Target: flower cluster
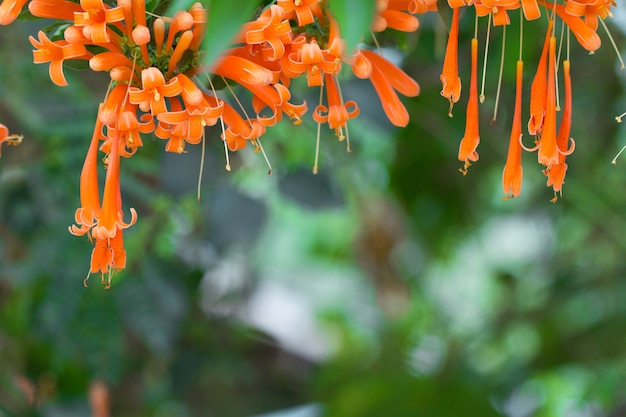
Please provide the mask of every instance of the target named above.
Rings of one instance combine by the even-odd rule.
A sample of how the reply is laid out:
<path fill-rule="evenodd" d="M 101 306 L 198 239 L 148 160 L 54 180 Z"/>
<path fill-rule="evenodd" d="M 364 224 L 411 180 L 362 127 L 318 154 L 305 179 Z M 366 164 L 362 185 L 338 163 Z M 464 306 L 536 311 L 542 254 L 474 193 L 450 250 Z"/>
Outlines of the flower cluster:
<path fill-rule="evenodd" d="M 108 288 L 113 272 L 126 267 L 123 232 L 137 221 L 137 211 L 130 209 L 130 220 L 125 220 L 120 182 L 122 160 L 132 157 L 143 145 L 142 136 L 153 135 L 165 142 L 164 151 L 178 153 L 204 140 L 205 127 L 219 125 L 226 154 L 226 169 L 230 169 L 227 153 L 245 148 L 249 143 L 264 154 L 260 137 L 285 117 L 299 125 L 308 108 L 306 103 L 293 103 L 290 88 L 292 80 L 304 76 L 309 87 L 319 88 L 320 100 L 311 113 L 318 126 L 327 125 L 350 150 L 348 122 L 359 115 L 358 102 L 344 100 L 338 76 L 346 67 L 358 78 L 370 80 L 391 123 L 402 128 L 409 123 L 409 115 L 399 96 L 414 97 L 421 91 L 417 82 L 374 49 L 363 47 L 348 51 L 340 27 L 329 6 L 332 0 L 275 0 L 246 23 L 215 62 L 205 62 L 202 46 L 206 31 L 211 30 L 211 12 L 198 2 L 169 16 L 155 14 L 162 2 L 149 2 L 153 10 L 146 10 L 145 0 L 29 0 L 27 9 L 35 17 L 57 20 L 55 35 L 42 31 L 31 39 L 34 63 L 48 63 L 50 79 L 58 86 L 68 85 L 62 68 L 67 60 L 85 60 L 93 71 L 109 72 L 111 82 L 99 109 L 80 179 L 80 204 L 69 232 L 86 237 L 94 244 L 89 273 L 99 273 Z M 575 149 L 570 134 L 572 115 L 572 88 L 569 57 L 570 33 L 586 50 L 593 52 L 602 44 L 596 30 L 615 6 L 612 0 L 447 0 L 452 16 L 441 76 L 442 96 L 450 100 L 449 116 L 463 93 L 458 60 L 459 23 L 463 9 L 473 9 L 477 24 L 471 44 L 471 73 L 466 113 L 466 126 L 458 154 L 463 175 L 479 157 L 479 107 L 485 96 L 478 90 L 478 18 L 488 16 L 488 26 L 508 27 L 512 10 L 520 11 L 520 50 L 517 65 L 515 105 L 508 151 L 502 182 L 506 199 L 520 195 L 522 179 L 521 150 L 537 151 L 538 160 L 556 197 L 561 192 L 567 167 L 566 158 Z M 413 33 L 420 26 L 417 16 L 447 6 L 436 0 L 371 0 L 376 7 L 369 31 L 373 34 L 389 29 Z M 523 78 L 522 30 L 524 21 L 536 20 L 545 14 L 546 35 L 530 90 L 530 105 L 527 132 L 536 139 L 533 148 L 523 146 L 522 100 Z M 0 25 L 14 22 L 28 0 L 1 0 Z M 250 93 L 253 117 L 238 99 L 235 107 L 221 97 L 234 84 Z M 0 124 L 0 144 L 19 144 L 20 135 L 9 135 L 6 127 Z M 101 160 L 107 170 L 103 189 L 100 193 L 99 168 Z M 218 94 L 212 82 L 217 79 L 227 87 Z M 318 172 L 319 130 L 313 171 Z M 560 23 L 563 35 L 557 43 L 556 28 Z M 562 82 L 557 82 L 561 65 Z"/>
<path fill-rule="evenodd" d="M 320 103 L 313 109 L 312 118 L 320 125 L 328 125 L 340 140 L 348 137 L 347 122 L 360 114 L 357 102 L 344 100 L 338 78 L 342 66 L 348 66 L 357 77 L 370 80 L 379 96 L 385 113 L 395 126 L 407 126 L 410 116 L 397 95 L 414 96 L 419 95 L 419 84 L 379 53 L 365 49 L 346 50 L 346 44 L 326 0 L 276 0 L 243 26 L 229 48 L 214 62 L 204 63 L 201 45 L 206 30 L 210 30 L 211 13 L 199 2 L 170 16 L 161 16 L 146 10 L 146 2 L 142 0 L 118 0 L 106 3 L 101 0 L 30 0 L 28 9 L 32 16 L 66 22 L 61 36 L 51 39 L 45 30 L 30 38 L 35 63 L 49 63 L 49 75 L 54 85 L 68 85 L 63 69 L 64 61 L 85 60 L 93 71 L 107 71 L 110 75 L 109 88 L 98 110 L 93 133 L 80 178 L 80 206 L 75 213 L 75 224 L 68 228 L 73 235 L 88 236 L 93 245 L 89 274 L 98 273 L 109 288 L 113 271 L 124 269 L 127 262 L 122 233 L 137 221 L 137 212 L 130 208 L 130 220 L 125 220 L 120 182 L 122 160 L 133 156 L 143 144 L 142 135 L 152 134 L 165 141 L 165 152 L 184 153 L 187 144 L 198 144 L 203 140 L 205 127 L 220 124 L 226 153 L 239 150 L 250 144 L 262 151 L 260 138 L 285 116 L 298 124 L 307 110 L 306 103 L 293 103 L 289 88 L 292 79 L 305 76 L 309 87 L 321 88 Z M 371 30 L 376 33 L 388 28 L 413 32 L 420 25 L 415 15 L 435 9 L 435 0 L 378 0 Z M 227 85 L 236 84 L 250 92 L 255 116 L 249 116 L 243 108 L 232 106 L 219 96 L 211 81 L 220 77 Z M 0 6 L 0 24 L 12 23 L 25 5 L 26 0 L 3 0 Z M 106 169 L 104 188 L 100 193 L 98 168 L 102 160 Z M 8 136 L 0 137 L 0 144 Z"/>
<path fill-rule="evenodd" d="M 544 167 L 543 172 L 547 177 L 547 185 L 553 188 L 555 195 L 553 203 L 561 192 L 567 167 L 566 157 L 574 151 L 574 140 L 570 138 L 572 114 L 572 85 L 570 76 L 569 39 L 571 32 L 582 47 L 592 53 L 602 45 L 597 31 L 599 22 L 611 15 L 611 7 L 615 5 L 613 0 L 458 0 L 447 0 L 453 11 L 453 16 L 441 78 L 443 86 L 441 94 L 450 101 L 450 117 L 453 104 L 459 101 L 461 93 L 461 82 L 458 72 L 458 31 L 460 11 L 465 7 L 474 7 L 476 17 L 489 16 L 489 25 L 506 27 L 510 22 L 509 11 L 520 9 L 520 32 L 525 20 L 534 20 L 542 17 L 542 8 L 547 16 L 545 40 L 530 91 L 529 119 L 527 125 L 527 132 L 535 138 L 535 144 L 531 149 L 522 145 L 522 111 L 523 65 L 521 41 L 522 37 L 520 33 L 520 51 L 516 69 L 516 99 L 507 158 L 503 173 L 502 183 L 506 199 L 520 195 L 522 180 L 521 149 L 537 152 L 539 163 Z M 458 159 L 464 163 L 461 172 L 465 175 L 471 163 L 478 160 L 477 147 L 480 141 L 479 128 L 479 100 L 477 76 L 478 42 L 476 34 L 471 41 L 471 75 L 466 116 L 466 129 L 460 145 Z M 564 58 L 558 63 L 556 28 L 559 21 L 567 31 L 567 37 L 560 37 L 560 42 L 566 42 Z M 557 113 L 560 109 L 558 85 L 563 89 L 563 103 L 560 123 L 557 123 Z M 558 69 L 562 66 L 562 83 L 558 83 Z M 484 100 L 484 96 L 480 96 L 480 101 Z"/>

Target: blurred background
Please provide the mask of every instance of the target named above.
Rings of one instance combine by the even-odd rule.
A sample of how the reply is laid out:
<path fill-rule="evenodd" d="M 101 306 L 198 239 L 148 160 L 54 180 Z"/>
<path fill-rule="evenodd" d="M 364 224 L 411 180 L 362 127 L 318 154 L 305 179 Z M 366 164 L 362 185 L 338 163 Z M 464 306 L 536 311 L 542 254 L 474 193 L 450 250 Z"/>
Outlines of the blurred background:
<path fill-rule="evenodd" d="M 96 275 L 84 289 L 92 245 L 67 231 L 79 202 L 78 181 L 98 105 L 106 90 L 108 75 L 66 70 L 70 87 L 58 88 L 49 81 L 46 65 L 34 66 L 28 36 L 39 30 L 38 22 L 20 22 L 0 31 L 0 121 L 25 138 L 18 148 L 3 147 L 0 163 L 0 416 L 105 416 L 108 405 L 112 416 L 321 417 L 511 416 L 617 417 L 626 415 L 626 161 L 609 162 L 626 141 L 626 129 L 613 118 L 626 110 L 623 75 L 604 32 L 602 49 L 591 57 L 575 43 L 572 48 L 575 153 L 566 160 L 569 165 L 563 196 L 554 204 L 535 154 L 524 153 L 524 183 L 521 197 L 503 202 L 501 176 L 507 150 L 514 99 L 514 74 L 518 51 L 517 12 L 512 12 L 498 120 L 490 125 L 496 93 L 502 29 L 493 29 L 487 69 L 486 101 L 481 106 L 480 160 L 463 177 L 456 157 L 464 129 L 466 94 L 455 107 L 453 119 L 447 117 L 448 102 L 438 94 L 447 29 L 436 13 L 420 19 L 423 27 L 415 34 L 380 37 L 384 52 L 398 61 L 422 86 L 421 96 L 405 101 L 412 118 L 406 130 L 391 127 L 369 82 L 347 78 L 341 82 L 345 98 L 358 101 L 362 115 L 349 124 L 352 153 L 327 128 L 322 130 L 320 174 L 312 175 L 317 127 L 307 114 L 305 124 L 296 127 L 285 121 L 269 131 L 262 141 L 274 170 L 271 176 L 262 157 L 249 147 L 232 155 L 233 172 L 227 172 L 218 130 L 209 130 L 200 204 L 196 194 L 201 152 L 190 145 L 185 155 L 164 154 L 161 140 L 147 138 L 137 155 L 122 163 L 124 203 L 139 212 L 139 221 L 125 233 L 128 268 L 113 277 L 113 288 L 105 291 Z M 545 22 L 524 27 L 525 103 L 543 41 Z M 460 37 L 461 78 L 467 87 L 473 18 L 463 18 Z M 294 103 L 307 99 L 310 114 L 319 94 L 302 86 L 293 90 Z M 611 30 L 619 46 L 624 46 L 622 10 L 620 3 Z"/>

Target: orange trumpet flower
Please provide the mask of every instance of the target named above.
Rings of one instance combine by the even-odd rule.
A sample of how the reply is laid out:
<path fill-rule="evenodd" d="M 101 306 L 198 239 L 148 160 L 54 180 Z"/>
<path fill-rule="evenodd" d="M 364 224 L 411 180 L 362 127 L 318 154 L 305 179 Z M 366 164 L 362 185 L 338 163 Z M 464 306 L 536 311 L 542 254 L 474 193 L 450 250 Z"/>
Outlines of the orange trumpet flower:
<path fill-rule="evenodd" d="M 323 14 L 321 7 L 319 4 L 320 0 L 278 0 L 276 4 L 285 10 L 285 19 L 296 19 L 299 27 L 305 26 L 314 22 L 315 17 L 321 17 Z"/>
<path fill-rule="evenodd" d="M 548 177 L 547 182 L 547 186 L 552 186 L 556 197 L 557 193 L 561 193 L 566 172 L 568 167 L 565 161 L 567 156 L 573 152 L 576 143 L 570 138 L 572 109 L 572 88 L 570 72 L 570 60 L 563 60 L 564 91 L 565 89 L 563 113 L 557 137 L 558 157 L 558 163 L 552 165 L 544 170 L 544 174 Z M 572 144 L 571 148 L 565 151 L 570 141 L 571 140 Z"/>
<path fill-rule="evenodd" d="M 102 0 L 81 0 L 80 4 L 84 12 L 74 12 L 74 24 L 79 27 L 83 27 L 83 32 L 87 38 L 90 38 L 93 42 L 97 44 L 110 42 L 110 38 L 107 29 L 107 24 L 123 21 L 124 15 L 122 8 L 120 6 L 111 8 L 105 5 Z"/>
<path fill-rule="evenodd" d="M 256 21 L 246 23 L 240 33 L 240 38 L 251 47 L 251 51 L 258 47 L 262 53 L 264 58 L 270 61 L 275 61 L 281 58 L 285 52 L 285 44 L 291 43 L 292 31 L 289 21 L 285 19 L 285 12 L 283 8 L 277 5 L 272 5 L 262 13 Z M 241 39 L 236 39 L 235 42 L 238 43 Z"/>
<path fill-rule="evenodd" d="M 516 71 L 516 92 L 515 107 L 506 163 L 503 172 L 502 183 L 504 192 L 508 198 L 516 197 L 520 195 L 523 174 L 521 160 L 522 148 L 521 144 L 522 128 L 522 103 L 523 71 L 523 61 L 518 60 Z"/>
<path fill-rule="evenodd" d="M 478 160 L 479 156 L 476 149 L 480 142 L 479 129 L 478 94 L 477 70 L 478 52 L 478 40 L 474 37 L 471 42 L 471 67 L 470 90 L 466 113 L 466 123 L 465 134 L 461 141 L 459 150 L 458 159 L 464 162 L 464 166 L 460 170 L 465 176 L 471 163 Z"/>
<path fill-rule="evenodd" d="M 558 150 L 556 142 L 556 102 L 555 79 L 555 66 L 556 44 L 556 38 L 551 36 L 549 42 L 548 69 L 548 73 L 546 97 L 544 125 L 541 131 L 541 137 L 538 146 L 538 160 L 540 164 L 549 167 L 554 164 L 558 163 Z"/>
<path fill-rule="evenodd" d="M 325 76 L 325 82 L 327 93 L 328 106 L 320 104 L 315 109 L 312 115 L 314 120 L 318 123 L 328 123 L 329 127 L 335 130 L 335 135 L 341 140 L 345 139 L 342 129 L 346 127 L 347 121 L 358 116 L 359 112 L 359 107 L 355 101 L 349 101 L 344 103 L 340 93 L 338 84 L 334 76 L 327 74 Z"/>
<path fill-rule="evenodd" d="M 101 209 L 99 192 L 98 169 L 98 153 L 99 143 L 102 136 L 102 131 L 103 123 L 97 118 L 95 125 L 91 141 L 82 169 L 80 180 L 80 193 L 81 207 L 76 210 L 75 215 L 75 221 L 76 225 L 71 225 L 69 228 L 70 233 L 81 236 L 89 232 L 93 226 L 97 224 L 100 217 Z"/>
<path fill-rule="evenodd" d="M 174 97 L 181 93 L 183 88 L 180 83 L 177 77 L 172 78 L 167 84 L 163 75 L 159 69 L 155 67 L 149 67 L 141 71 L 142 89 L 135 87 L 129 87 L 129 102 L 133 104 L 138 104 L 142 111 L 150 111 L 153 116 L 166 111 L 165 97 Z"/>
<path fill-rule="evenodd" d="M 553 20 L 549 20 L 548 28 L 545 36 L 544 45 L 535 76 L 531 85 L 530 102 L 530 118 L 528 124 L 528 130 L 531 135 L 538 135 L 542 130 L 546 109 L 546 94 L 547 90 L 546 79 L 546 74 L 548 62 L 548 54 L 553 24 Z"/>
<path fill-rule="evenodd" d="M 65 86 L 68 84 L 63 72 L 63 61 L 67 59 L 72 59 L 84 57 L 88 54 L 84 45 L 76 44 L 70 44 L 62 40 L 52 42 L 43 31 L 39 31 L 38 34 L 39 41 L 30 35 L 29 39 L 32 45 L 36 48 L 33 52 L 34 64 L 50 62 L 49 73 L 51 79 L 54 84 L 61 86 Z"/>
<path fill-rule="evenodd" d="M 372 72 L 370 79 L 378 95 L 388 119 L 396 126 L 401 127 L 405 127 L 409 121 L 409 115 L 405 107 L 396 93 L 396 90 L 405 96 L 412 97 L 419 95 L 420 91 L 419 84 L 399 68 L 382 56 L 372 51 L 362 50 L 362 55 L 371 62 Z"/>
<path fill-rule="evenodd" d="M 130 222 L 126 223 L 123 220 L 122 206 L 120 190 L 120 139 L 119 131 L 113 130 L 111 136 L 107 138 L 111 143 L 110 152 L 107 157 L 107 170 L 103 195 L 102 208 L 97 224 L 92 227 L 91 234 L 96 239 L 110 239 L 114 238 L 119 230 L 127 228 L 133 225 L 137 219 L 137 214 L 134 208 L 130 208 L 131 218 Z"/>
<path fill-rule="evenodd" d="M 440 76 L 442 87 L 441 95 L 449 100 L 450 103 L 449 116 L 452 117 L 452 106 L 459 100 L 461 92 L 461 81 L 458 72 L 458 38 L 459 16 L 459 7 L 453 9 L 453 17 L 448 39 L 444 61 L 442 74 Z"/>

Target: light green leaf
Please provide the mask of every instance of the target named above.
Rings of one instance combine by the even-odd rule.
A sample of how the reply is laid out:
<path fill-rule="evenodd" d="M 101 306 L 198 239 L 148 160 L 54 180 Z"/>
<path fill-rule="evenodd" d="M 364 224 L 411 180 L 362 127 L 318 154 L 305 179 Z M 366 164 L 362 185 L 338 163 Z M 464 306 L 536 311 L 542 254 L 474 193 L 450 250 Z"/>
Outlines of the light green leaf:
<path fill-rule="evenodd" d="M 339 25 L 342 37 L 345 39 L 348 53 L 352 51 L 359 42 L 363 41 L 364 37 L 369 33 L 369 29 L 373 19 L 375 11 L 375 0 L 330 0 L 329 5 L 332 13 Z"/>
<path fill-rule="evenodd" d="M 229 45 L 241 28 L 242 24 L 254 18 L 254 13 L 259 4 L 258 0 L 236 0 L 236 2 L 225 0 L 204 0 L 203 3 L 209 12 L 207 30 L 202 44 L 202 48 L 205 52 L 204 62 L 209 63 L 214 62 Z"/>

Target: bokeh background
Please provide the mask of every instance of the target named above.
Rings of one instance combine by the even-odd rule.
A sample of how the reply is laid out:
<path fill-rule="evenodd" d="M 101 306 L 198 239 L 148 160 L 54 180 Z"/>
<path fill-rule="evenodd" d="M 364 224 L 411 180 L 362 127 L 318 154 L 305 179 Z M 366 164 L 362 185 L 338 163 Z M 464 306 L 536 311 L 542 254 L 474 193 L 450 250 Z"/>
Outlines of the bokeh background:
<path fill-rule="evenodd" d="M 571 156 L 563 196 L 554 204 L 535 154 L 524 153 L 524 183 L 521 197 L 504 202 L 500 181 L 508 143 L 513 106 L 519 25 L 514 11 L 508 37 L 498 121 L 491 125 L 503 31 L 492 30 L 478 161 L 463 177 L 456 156 L 464 128 L 465 95 L 448 118 L 448 101 L 439 96 L 441 64 L 446 40 L 446 26 L 435 13 L 421 19 L 422 27 L 415 35 L 390 34 L 379 38 L 386 56 L 397 58 L 422 87 L 421 96 L 405 101 L 412 121 L 404 130 L 389 125 L 369 82 L 346 78 L 341 82 L 346 99 L 358 100 L 362 115 L 349 125 L 352 153 L 328 130 L 322 129 L 320 174 L 312 175 L 316 128 L 309 115 L 300 127 L 283 122 L 262 139 L 274 171 L 269 176 L 264 159 L 249 148 L 232 155 L 233 172 L 226 172 L 218 130 L 209 130 L 200 204 L 196 194 L 201 153 L 198 147 L 183 155 L 164 154 L 161 140 L 148 138 L 136 156 L 122 164 L 124 202 L 138 210 L 139 222 L 126 232 L 128 269 L 114 276 L 112 289 L 105 291 L 96 275 L 83 287 L 92 245 L 67 233 L 77 206 L 79 173 L 91 136 L 95 114 L 107 87 L 107 75 L 67 70 L 70 87 L 56 88 L 47 77 L 47 66 L 34 66 L 28 37 L 42 26 L 37 22 L 22 22 L 0 31 L 0 120 L 25 138 L 19 148 L 4 147 L 0 164 L 0 416 L 93 416 L 87 397 L 91 387 L 109 386 L 112 416 L 321 417 L 526 416 L 611 417 L 626 416 L 626 161 L 609 162 L 626 141 L 626 128 L 613 119 L 625 110 L 624 78 L 605 34 L 603 48 L 591 57 L 575 44 L 572 50 L 576 152 Z M 545 21 L 524 27 L 525 101 L 544 35 Z M 469 41 L 473 31 L 473 16 L 462 20 L 460 46 L 461 76 L 466 86 L 469 78 Z M 624 47 L 623 3 L 618 5 L 611 29 L 618 45 Z M 306 100 L 313 109 L 318 93 L 300 86 L 293 91 L 294 101 Z"/>

